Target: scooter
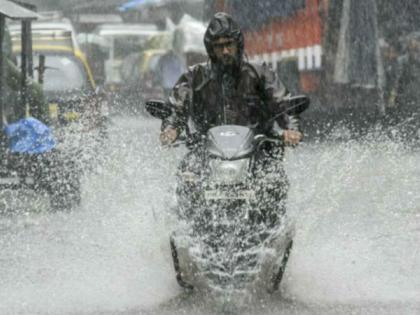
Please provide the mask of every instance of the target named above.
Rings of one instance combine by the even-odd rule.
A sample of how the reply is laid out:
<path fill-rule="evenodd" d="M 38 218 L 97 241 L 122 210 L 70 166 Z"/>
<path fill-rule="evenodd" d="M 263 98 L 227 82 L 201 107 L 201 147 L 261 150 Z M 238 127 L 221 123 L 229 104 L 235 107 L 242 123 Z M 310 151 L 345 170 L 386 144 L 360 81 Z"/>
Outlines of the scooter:
<path fill-rule="evenodd" d="M 173 145 L 185 144 L 189 151 L 181 162 L 176 175 L 177 181 L 176 195 L 177 199 L 176 214 L 179 224 L 170 237 L 170 245 L 177 281 L 180 286 L 189 290 L 195 289 L 201 291 L 252 290 L 263 287 L 267 292 L 274 292 L 279 288 L 293 244 L 294 229 L 285 212 L 285 199 L 288 184 L 282 167 L 276 170 L 269 168 L 274 153 L 282 154 L 284 145 L 280 137 L 272 137 L 266 131 L 281 114 L 298 115 L 309 107 L 309 99 L 305 96 L 290 97 L 276 114 L 263 126 L 222 125 L 210 128 L 205 135 L 188 134 Z M 164 119 L 171 115 L 173 109 L 171 105 L 159 100 L 154 100 L 146 102 L 146 109 L 155 118 Z"/>

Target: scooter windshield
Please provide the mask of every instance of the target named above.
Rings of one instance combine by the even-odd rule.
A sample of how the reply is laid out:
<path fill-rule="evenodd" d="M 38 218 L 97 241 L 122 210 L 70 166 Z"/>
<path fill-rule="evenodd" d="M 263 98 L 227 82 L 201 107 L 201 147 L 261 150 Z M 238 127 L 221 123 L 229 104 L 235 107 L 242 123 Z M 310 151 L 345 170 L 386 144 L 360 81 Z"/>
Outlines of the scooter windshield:
<path fill-rule="evenodd" d="M 251 128 L 237 125 L 222 125 L 224 126 L 219 126 L 209 129 L 207 136 L 207 147 L 210 154 L 223 159 L 232 160 L 240 158 L 245 156 L 252 152 L 254 148 L 254 132 Z"/>

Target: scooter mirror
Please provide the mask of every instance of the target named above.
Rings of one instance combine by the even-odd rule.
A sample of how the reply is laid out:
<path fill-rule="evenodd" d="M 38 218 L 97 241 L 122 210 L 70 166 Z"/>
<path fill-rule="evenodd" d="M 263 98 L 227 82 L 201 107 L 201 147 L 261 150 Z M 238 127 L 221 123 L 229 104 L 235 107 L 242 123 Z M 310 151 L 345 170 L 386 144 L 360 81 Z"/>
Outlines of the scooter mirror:
<path fill-rule="evenodd" d="M 165 119 L 168 117 L 172 114 L 172 109 L 171 105 L 161 100 L 148 100 L 150 101 L 146 101 L 145 107 L 147 112 L 154 117 L 163 120 L 161 119 Z"/>
<path fill-rule="evenodd" d="M 304 95 L 298 95 L 300 96 L 295 96 L 285 99 L 280 103 L 279 112 L 275 114 L 272 118 L 268 120 L 268 122 L 264 125 L 265 129 L 273 127 L 272 126 L 272 124 L 276 119 L 285 114 L 290 115 L 298 115 L 300 114 L 308 108 L 310 104 L 310 98 Z"/>
<path fill-rule="evenodd" d="M 286 106 L 286 110 L 285 110 L 288 115 L 298 115 L 300 114 L 308 108 L 310 104 L 310 98 L 304 95 L 299 95 L 297 96 L 293 96 L 286 100 L 287 104 Z"/>

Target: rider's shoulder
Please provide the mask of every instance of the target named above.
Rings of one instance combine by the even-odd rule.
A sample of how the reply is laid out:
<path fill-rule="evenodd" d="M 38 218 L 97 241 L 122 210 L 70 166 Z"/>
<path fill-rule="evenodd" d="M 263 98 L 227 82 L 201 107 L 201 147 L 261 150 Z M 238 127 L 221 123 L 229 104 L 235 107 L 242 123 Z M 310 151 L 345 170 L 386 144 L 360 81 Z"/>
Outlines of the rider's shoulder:
<path fill-rule="evenodd" d="M 188 67 L 188 71 L 195 74 L 198 73 L 203 73 L 208 71 L 209 67 L 208 63 L 204 62 L 203 63 L 199 63 Z"/>
<path fill-rule="evenodd" d="M 269 65 L 265 62 L 245 61 L 244 61 L 242 65 L 242 67 L 243 71 L 247 71 L 251 76 L 254 76 L 260 78 L 267 76 L 268 73 L 272 72 L 272 71 Z"/>

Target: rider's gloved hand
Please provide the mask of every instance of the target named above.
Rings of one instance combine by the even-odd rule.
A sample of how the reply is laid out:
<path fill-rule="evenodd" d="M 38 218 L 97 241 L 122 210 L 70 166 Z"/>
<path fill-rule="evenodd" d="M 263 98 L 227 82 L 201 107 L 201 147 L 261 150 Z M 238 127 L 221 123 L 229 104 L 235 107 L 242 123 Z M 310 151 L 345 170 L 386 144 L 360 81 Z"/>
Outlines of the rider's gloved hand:
<path fill-rule="evenodd" d="M 162 145 L 168 145 L 174 143 L 178 136 L 178 131 L 174 128 L 169 127 L 160 133 L 160 141 Z"/>
<path fill-rule="evenodd" d="M 303 136 L 304 135 L 300 132 L 295 130 L 284 130 L 282 133 L 282 138 L 286 146 L 287 145 L 292 145 L 290 146 L 296 145 L 302 140 Z"/>

